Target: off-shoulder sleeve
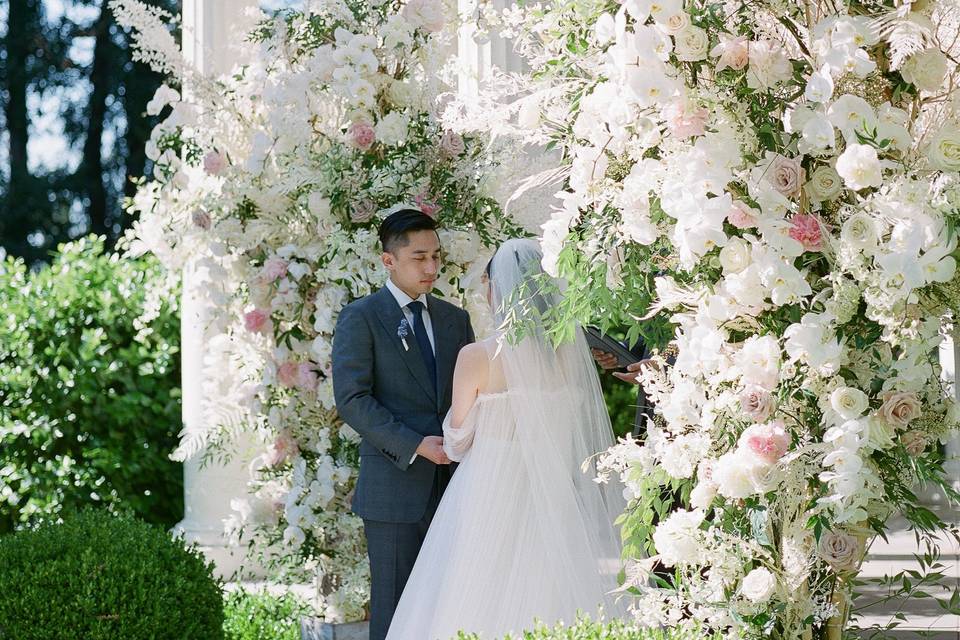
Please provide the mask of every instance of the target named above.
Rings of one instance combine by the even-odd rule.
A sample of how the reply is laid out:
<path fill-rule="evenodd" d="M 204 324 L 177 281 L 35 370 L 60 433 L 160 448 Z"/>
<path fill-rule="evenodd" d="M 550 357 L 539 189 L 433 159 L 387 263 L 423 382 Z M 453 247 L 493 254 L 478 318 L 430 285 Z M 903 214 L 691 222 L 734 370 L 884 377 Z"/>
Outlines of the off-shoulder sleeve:
<path fill-rule="evenodd" d="M 448 457 L 455 462 L 461 461 L 472 445 L 477 426 L 476 421 L 478 404 L 476 401 L 469 410 L 462 424 L 458 425 L 452 425 L 452 411 L 448 411 L 447 415 L 442 425 L 444 438 L 443 448 Z"/>

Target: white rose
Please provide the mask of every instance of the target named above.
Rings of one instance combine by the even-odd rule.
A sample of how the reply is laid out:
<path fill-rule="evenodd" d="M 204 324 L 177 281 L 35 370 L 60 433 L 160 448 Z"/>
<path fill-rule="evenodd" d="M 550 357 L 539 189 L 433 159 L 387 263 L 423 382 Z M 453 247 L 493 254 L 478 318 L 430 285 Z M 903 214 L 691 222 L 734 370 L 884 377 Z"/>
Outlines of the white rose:
<path fill-rule="evenodd" d="M 931 140 L 927 149 L 927 157 L 936 168 L 943 170 L 960 171 L 960 129 L 952 125 L 947 125 L 940 130 Z"/>
<path fill-rule="evenodd" d="M 837 160 L 836 170 L 848 187 L 856 191 L 871 187 L 879 187 L 882 183 L 882 171 L 876 150 L 873 146 L 858 144 L 850 144 Z"/>
<path fill-rule="evenodd" d="M 654 20 L 664 31 L 671 35 L 678 35 L 690 26 L 690 18 L 688 14 L 682 10 L 678 10 L 670 15 L 666 15 L 662 12 L 658 13 L 654 13 Z"/>
<path fill-rule="evenodd" d="M 728 242 L 721 250 L 719 256 L 720 263 L 724 273 L 739 273 L 751 263 L 751 250 L 749 245 L 745 241 L 738 237 L 733 237 Z"/>
<path fill-rule="evenodd" d="M 935 92 L 941 88 L 948 70 L 948 59 L 941 50 L 934 48 L 930 48 L 911 55 L 900 68 L 900 72 L 904 79 L 913 84 L 922 91 Z"/>
<path fill-rule="evenodd" d="M 869 405 L 869 400 L 867 395 L 862 391 L 858 389 L 845 386 L 840 386 L 831 393 L 830 400 L 830 404 L 833 410 L 846 420 L 852 420 L 860 417 L 867 409 Z"/>
<path fill-rule="evenodd" d="M 844 222 L 841 229 L 841 241 L 859 251 L 863 251 L 869 254 L 876 248 L 879 240 L 877 226 L 874 220 L 868 213 L 858 212 L 853 215 Z"/>
<path fill-rule="evenodd" d="M 810 179 L 805 186 L 806 191 L 808 195 L 813 201 L 820 202 L 832 200 L 838 196 L 842 190 L 842 179 L 835 169 L 827 165 L 821 165 L 811 174 Z"/>
<path fill-rule="evenodd" d="M 755 603 L 762 603 L 767 602 L 776 590 L 777 582 L 776 578 L 772 572 L 765 568 L 761 567 L 753 570 L 745 576 L 741 584 L 741 592 L 744 597 Z"/>
<path fill-rule="evenodd" d="M 695 26 L 689 25 L 675 35 L 675 52 L 679 60 L 689 62 L 702 60 L 706 59 L 708 52 L 709 38 L 705 30 Z"/>

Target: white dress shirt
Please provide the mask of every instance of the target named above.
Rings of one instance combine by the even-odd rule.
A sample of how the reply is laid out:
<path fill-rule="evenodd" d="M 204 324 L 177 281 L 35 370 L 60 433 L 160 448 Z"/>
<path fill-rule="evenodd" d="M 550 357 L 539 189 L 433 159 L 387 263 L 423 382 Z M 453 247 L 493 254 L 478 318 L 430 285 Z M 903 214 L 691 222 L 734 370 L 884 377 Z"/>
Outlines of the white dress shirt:
<path fill-rule="evenodd" d="M 414 318 L 413 311 L 406 306 L 415 300 L 404 292 L 390 279 L 388 278 L 386 286 L 400 306 L 409 326 L 410 331 L 414 333 Z M 426 294 L 422 294 L 416 299 L 423 304 L 424 310 L 422 314 L 424 324 L 431 347 L 435 355 L 436 349 L 432 326 Z M 411 465 L 416 459 L 418 454 L 415 453 L 410 460 Z"/>
<path fill-rule="evenodd" d="M 415 325 L 413 312 L 406 306 L 414 300 L 393 283 L 392 279 L 388 279 L 386 285 L 400 306 L 408 323 L 411 332 L 414 332 Z M 421 294 L 416 300 L 422 303 L 424 308 L 423 317 L 424 324 L 431 347 L 435 355 L 436 351 L 435 342 L 428 304 L 428 299 L 426 294 Z"/>

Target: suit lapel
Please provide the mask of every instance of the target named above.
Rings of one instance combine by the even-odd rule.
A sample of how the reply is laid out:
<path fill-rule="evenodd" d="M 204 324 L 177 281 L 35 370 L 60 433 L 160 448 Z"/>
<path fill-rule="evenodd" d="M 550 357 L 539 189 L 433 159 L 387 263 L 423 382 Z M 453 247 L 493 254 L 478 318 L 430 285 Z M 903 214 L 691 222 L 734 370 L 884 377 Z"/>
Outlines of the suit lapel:
<path fill-rule="evenodd" d="M 437 404 L 439 409 L 447 396 L 452 384 L 453 372 L 457 354 L 455 350 L 458 345 L 454 339 L 455 317 L 445 306 L 438 304 L 437 299 L 430 296 L 428 300 L 429 304 L 435 344 L 438 380 Z"/>
<path fill-rule="evenodd" d="M 404 317 L 403 313 L 395 298 L 385 286 L 375 296 L 377 311 L 377 316 L 388 336 L 390 342 L 394 344 L 402 361 L 405 363 L 411 374 L 430 397 L 436 399 L 436 392 L 431 382 L 411 326 L 406 341 L 409 349 L 405 349 L 402 341 L 398 334 L 398 328 Z M 435 340 L 437 340 L 437 333 L 435 329 Z"/>

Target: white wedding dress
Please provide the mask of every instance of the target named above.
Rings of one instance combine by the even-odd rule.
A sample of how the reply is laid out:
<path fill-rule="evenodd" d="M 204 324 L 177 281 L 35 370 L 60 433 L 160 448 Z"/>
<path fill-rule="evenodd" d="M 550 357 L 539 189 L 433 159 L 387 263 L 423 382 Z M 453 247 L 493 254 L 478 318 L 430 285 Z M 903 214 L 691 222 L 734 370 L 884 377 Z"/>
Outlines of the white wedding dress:
<path fill-rule="evenodd" d="M 449 640 L 461 630 L 492 640 L 533 627 L 536 620 L 552 625 L 559 621 L 572 622 L 579 611 L 596 616 L 621 617 L 626 606 L 609 593 L 618 587 L 620 537 L 612 522 L 625 506 L 617 488 L 592 482 L 593 471 L 580 469 L 586 459 L 612 445 L 613 437 L 595 369 L 584 341 L 578 334 L 578 340 L 555 351 L 542 337 L 532 336 L 517 344 L 484 340 L 490 364 L 489 386 L 476 399 L 463 424 L 453 425 L 449 414 L 444 424 L 444 447 L 451 459 L 461 461 L 442 499 L 401 598 L 388 633 L 387 640 Z M 517 251 L 527 258 L 528 244 L 512 240 L 502 247 L 493 261 L 493 293 L 513 288 L 503 285 L 513 263 L 521 264 Z M 515 242 L 508 262 L 499 258 Z"/>

